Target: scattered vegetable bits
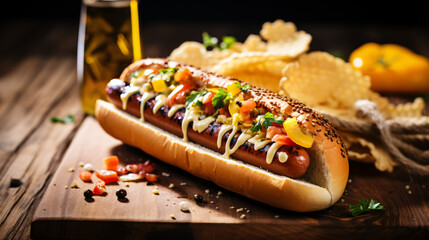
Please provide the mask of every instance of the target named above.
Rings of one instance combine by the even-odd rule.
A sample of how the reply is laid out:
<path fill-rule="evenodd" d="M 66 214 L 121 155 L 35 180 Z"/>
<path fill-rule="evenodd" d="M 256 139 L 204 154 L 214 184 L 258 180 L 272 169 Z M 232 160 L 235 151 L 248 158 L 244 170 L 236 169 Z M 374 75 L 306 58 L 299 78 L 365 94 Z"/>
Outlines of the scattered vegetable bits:
<path fill-rule="evenodd" d="M 106 158 L 105 158 L 103 162 L 104 162 L 105 169 L 108 170 L 117 171 L 117 170 L 119 166 L 119 160 L 117 156 L 111 156 Z"/>
<path fill-rule="evenodd" d="M 103 195 L 106 191 L 106 189 L 105 182 L 104 182 L 100 180 L 99 180 L 94 187 L 93 192 L 94 195 Z"/>

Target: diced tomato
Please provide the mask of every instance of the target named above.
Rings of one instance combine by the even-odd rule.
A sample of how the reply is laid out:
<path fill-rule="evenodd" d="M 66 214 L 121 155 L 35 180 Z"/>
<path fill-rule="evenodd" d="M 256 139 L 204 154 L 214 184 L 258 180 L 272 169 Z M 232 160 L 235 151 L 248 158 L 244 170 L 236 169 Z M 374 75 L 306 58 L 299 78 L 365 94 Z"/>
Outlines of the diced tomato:
<path fill-rule="evenodd" d="M 119 160 L 117 156 L 111 156 L 104 159 L 104 165 L 106 170 L 111 170 L 116 171 L 118 169 L 119 165 Z"/>
<path fill-rule="evenodd" d="M 157 182 L 157 175 L 155 174 L 150 173 L 146 173 L 146 174 L 145 176 L 148 182 L 153 182 L 151 183 Z"/>
<path fill-rule="evenodd" d="M 207 115 L 213 115 L 216 111 L 213 106 L 211 102 L 203 104 L 203 112 Z"/>
<path fill-rule="evenodd" d="M 256 107 L 256 102 L 252 99 L 247 99 L 249 100 L 241 101 L 239 107 L 239 108 L 241 112 L 248 112 L 254 108 Z"/>
<path fill-rule="evenodd" d="M 94 187 L 93 192 L 94 195 L 101 195 L 105 193 L 106 191 L 106 189 L 105 182 L 104 182 L 100 180 L 99 180 Z"/>
<path fill-rule="evenodd" d="M 169 94 L 169 95 L 167 99 L 167 105 L 170 107 L 177 103 L 184 103 L 186 99 L 187 94 L 190 90 L 194 88 L 195 87 L 191 84 L 182 84 L 178 86 Z"/>
<path fill-rule="evenodd" d="M 187 68 L 185 68 L 178 71 L 174 74 L 174 79 L 175 81 L 183 83 L 184 82 L 189 82 L 191 77 L 191 73 L 189 69 Z"/>
<path fill-rule="evenodd" d="M 286 135 L 288 134 L 277 134 L 271 139 L 275 142 L 285 145 L 295 146 L 296 144 Z"/>
<path fill-rule="evenodd" d="M 122 175 L 124 175 L 128 173 L 128 170 L 124 167 L 118 167 L 117 171 L 116 169 L 117 174 L 121 176 Z"/>
<path fill-rule="evenodd" d="M 143 163 L 139 163 L 131 164 L 126 165 L 126 169 L 130 172 L 135 173 L 139 173 L 142 171 L 144 171 L 146 173 L 151 173 L 154 171 L 154 167 L 153 166 L 150 162 L 151 161 L 147 161 Z"/>
<path fill-rule="evenodd" d="M 208 93 L 204 95 L 203 101 L 203 105 L 204 104 L 210 103 L 211 105 L 213 97 L 217 94 L 214 92 L 209 91 Z"/>
<path fill-rule="evenodd" d="M 90 171 L 84 170 L 79 173 L 79 177 L 82 181 L 87 182 L 91 182 L 92 173 Z"/>
<path fill-rule="evenodd" d="M 266 135 L 267 138 L 273 139 L 273 137 L 277 134 L 285 134 L 285 131 L 283 127 L 269 126 L 271 127 L 268 127 Z"/>
<path fill-rule="evenodd" d="M 118 180 L 118 175 L 116 171 L 108 170 L 97 170 L 96 172 L 95 170 L 95 175 L 100 179 L 106 183 L 115 182 L 119 181 Z"/>

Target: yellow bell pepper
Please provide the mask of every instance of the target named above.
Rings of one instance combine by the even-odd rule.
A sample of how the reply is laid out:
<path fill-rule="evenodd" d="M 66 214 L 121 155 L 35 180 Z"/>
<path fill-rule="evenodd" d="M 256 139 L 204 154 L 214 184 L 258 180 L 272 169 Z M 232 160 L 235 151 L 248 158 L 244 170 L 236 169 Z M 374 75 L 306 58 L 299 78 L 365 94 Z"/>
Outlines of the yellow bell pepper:
<path fill-rule="evenodd" d="M 152 86 L 154 91 L 157 92 L 162 92 L 166 90 L 167 88 L 167 86 L 165 82 L 162 78 L 156 78 L 152 80 Z"/>
<path fill-rule="evenodd" d="M 231 83 L 233 84 L 229 84 L 227 87 L 227 91 L 230 95 L 231 93 L 231 96 L 235 96 L 237 94 L 241 92 L 241 90 L 237 85 L 236 83 Z"/>
<path fill-rule="evenodd" d="M 367 43 L 353 51 L 349 57 L 349 61 L 353 68 L 360 71 L 371 78 L 371 89 L 375 91 L 390 93 L 418 93 L 429 92 L 429 59 L 423 56 L 419 55 L 404 47 L 396 44 L 386 44 L 382 45 L 375 43 Z"/>
<path fill-rule="evenodd" d="M 309 136 L 302 132 L 299 126 L 296 118 L 288 118 L 287 120 L 283 122 L 283 126 L 288 136 L 292 141 L 301 146 L 306 148 L 310 148 L 315 140 L 310 136 Z"/>

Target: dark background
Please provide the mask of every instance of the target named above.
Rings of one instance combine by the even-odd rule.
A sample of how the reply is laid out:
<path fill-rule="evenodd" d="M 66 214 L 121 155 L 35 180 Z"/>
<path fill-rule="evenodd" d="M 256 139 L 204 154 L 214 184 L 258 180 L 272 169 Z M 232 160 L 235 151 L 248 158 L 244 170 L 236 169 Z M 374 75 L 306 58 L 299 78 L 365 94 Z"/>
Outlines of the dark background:
<path fill-rule="evenodd" d="M 314 2 L 308 1 L 290 1 L 268 0 L 248 1 L 221 0 L 211 1 L 206 0 L 194 1 L 166 1 L 154 0 L 150 1 L 140 0 L 140 18 L 145 21 L 169 20 L 210 21 L 238 21 L 243 22 L 268 21 L 280 18 L 298 23 L 317 22 L 323 22 L 355 24 L 388 24 L 413 25 L 428 26 L 427 8 L 417 1 L 379 1 L 344 1 L 338 2 L 318 1 Z M 74 20 L 78 19 L 81 1 L 77 0 L 55 1 L 17 1 L 2 2 L 0 20 L 17 19 Z"/>
<path fill-rule="evenodd" d="M 208 31 L 216 36 L 229 35 L 236 37 L 238 41 L 244 41 L 249 34 L 258 34 L 263 23 L 279 19 L 294 22 L 299 30 L 303 30 L 312 35 L 311 50 L 337 51 L 346 56 L 354 49 L 366 42 L 372 41 L 380 43 L 396 43 L 406 46 L 419 53 L 425 55 L 429 52 L 429 39 L 428 12 L 426 7 L 416 1 L 401 1 L 397 3 L 390 1 L 379 2 L 373 1 L 344 1 L 338 2 L 316 1 L 282 1 L 268 0 L 246 1 L 221 0 L 213 1 L 204 0 L 196 1 L 152 1 L 140 0 L 139 9 L 142 36 L 143 40 L 151 40 L 152 49 L 145 50 L 148 57 L 156 57 L 151 55 L 151 50 L 157 47 L 153 52 L 161 53 L 163 57 L 184 41 L 201 41 L 201 32 Z M 0 11 L 0 24 L 5 25 L 11 23 L 39 21 L 51 26 L 57 22 L 68 22 L 78 27 L 81 4 L 81 0 L 51 1 L 12 1 L 2 4 Z M 166 34 L 161 32 L 168 26 L 171 38 L 165 39 Z M 9 33 L 1 33 L 3 38 Z M 415 49 L 416 44 L 421 47 Z"/>

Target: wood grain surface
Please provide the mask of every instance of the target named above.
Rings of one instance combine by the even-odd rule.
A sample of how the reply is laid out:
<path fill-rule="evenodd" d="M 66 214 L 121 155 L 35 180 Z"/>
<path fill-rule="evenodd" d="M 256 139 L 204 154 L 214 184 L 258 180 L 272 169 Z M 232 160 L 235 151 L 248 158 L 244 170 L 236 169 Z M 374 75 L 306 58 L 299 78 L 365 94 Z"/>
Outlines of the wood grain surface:
<path fill-rule="evenodd" d="M 339 202 L 327 210 L 311 213 L 294 213 L 278 209 L 250 200 L 218 187 L 211 183 L 197 178 L 179 169 L 170 166 L 149 156 L 141 151 L 123 144 L 105 133 L 93 118 L 86 118 L 67 151 L 35 213 L 32 225 L 32 239 L 47 238 L 55 239 L 88 237 L 117 238 L 151 238 L 154 233 L 173 236 L 178 233 L 177 239 L 209 239 L 247 237 L 254 239 L 276 239 L 310 237 L 322 237 L 330 239 L 348 236 L 352 233 L 358 233 L 360 237 L 375 239 L 381 236 L 393 238 L 402 237 L 421 237 L 429 232 L 429 206 L 427 201 L 429 194 L 423 180 L 403 173 L 393 174 L 381 174 L 366 165 L 352 163 L 350 178 L 345 194 Z M 82 193 L 87 189 L 93 188 L 94 183 L 84 183 L 78 179 L 78 174 L 82 169 L 78 163 L 92 163 L 96 169 L 103 169 L 103 158 L 113 155 L 119 156 L 121 165 L 149 160 L 155 163 L 159 182 L 152 185 L 144 181 L 132 183 L 127 188 L 123 182 L 107 185 L 107 196 L 95 196 L 93 201 L 86 201 Z M 348 205 L 367 198 L 377 199 L 386 207 L 385 211 L 375 212 L 357 217 L 352 217 L 348 210 Z M 126 201 L 118 201 L 114 191 L 125 188 L 128 194 Z M 179 203 L 183 201 L 188 202 L 190 209 L 189 213 L 180 211 Z M 201 205 L 193 199 L 194 193 L 203 196 L 204 201 Z M 69 188 L 75 180 L 78 184 L 79 188 Z M 160 191 L 158 195 L 152 192 L 156 189 Z"/>
<path fill-rule="evenodd" d="M 209 239 L 221 234 L 225 238 L 247 238 L 250 234 L 262 238 L 269 237 L 275 239 L 327 236 L 338 239 L 348 233 L 348 238 L 361 238 L 424 239 L 429 232 L 428 180 L 413 175 L 404 170 L 397 169 L 392 173 L 379 172 L 372 165 L 352 162 L 349 184 L 342 200 L 327 210 L 313 213 L 299 214 L 271 208 L 226 191 L 220 200 L 214 196 L 214 204 L 193 205 L 196 213 L 184 214 L 172 204 L 167 206 L 167 196 L 177 201 L 190 198 L 196 191 L 204 195 L 207 188 L 214 192 L 219 189 L 211 183 L 198 179 L 157 161 L 158 170 L 171 173 L 171 178 L 161 178 L 159 183 L 160 195 L 154 196 L 151 191 L 152 187 L 140 182 L 133 186 L 149 193 L 143 197 L 156 208 L 142 216 L 161 219 L 157 222 L 142 221 L 141 217 L 131 214 L 108 221 L 97 221 L 77 215 L 83 211 L 76 204 L 83 204 L 90 211 L 95 211 L 93 217 L 100 213 L 104 220 L 107 214 L 120 213 L 116 206 L 126 210 L 130 206 L 145 206 L 145 202 L 137 202 L 133 196 L 143 194 L 129 191 L 128 203 L 118 202 L 113 194 L 98 198 L 92 203 L 85 202 L 82 195 L 83 186 L 79 189 L 66 189 L 58 185 L 58 200 L 50 193 L 57 178 L 68 182 L 76 176 L 62 170 L 67 160 L 74 159 L 70 164 L 76 164 L 83 160 L 71 158 L 70 149 L 79 147 L 75 134 L 92 133 L 81 129 L 93 125 L 91 117 L 84 115 L 80 106 L 76 73 L 77 22 L 39 21 L 9 21 L 0 24 L 0 118 L 0 239 L 30 239 L 32 235 L 45 237 L 43 232 L 31 232 L 31 221 L 38 219 L 33 227 L 51 226 L 52 235 L 63 232 L 53 231 L 57 228 L 69 233 L 65 238 L 79 237 L 79 232 L 90 232 L 95 229 L 104 237 L 143 233 L 150 238 L 161 238 L 173 234 L 175 238 L 196 239 L 205 235 Z M 423 55 L 429 56 L 429 32 L 424 28 L 404 26 L 358 26 L 308 24 L 297 27 L 313 34 L 311 50 L 339 51 L 346 56 L 351 50 L 368 41 L 393 42 L 405 45 Z M 250 33 L 258 33 L 261 24 L 223 23 L 181 23 L 149 22 L 142 25 L 145 57 L 164 57 L 181 43 L 188 40 L 201 41 L 201 32 L 207 31 L 217 36 L 234 35 L 241 41 Z M 91 151 L 73 154 L 83 157 L 93 157 L 90 161 L 99 162 L 99 156 L 109 153 L 117 153 L 121 156 L 138 158 L 142 153 L 114 141 L 97 139 L 101 148 L 95 148 Z M 362 199 L 380 200 L 387 210 L 351 218 L 346 207 Z M 55 201 L 64 200 L 71 204 L 58 212 L 42 205 L 50 195 Z M 73 124 L 54 124 L 48 120 L 54 116 L 62 117 L 72 113 L 76 120 Z M 251 209 L 244 219 L 230 206 Z M 186 187 L 168 189 L 169 181 L 186 182 Z M 60 216 L 62 220 L 44 222 L 36 217 Z M 109 209 L 97 210 L 96 204 L 111 204 Z M 169 218 L 169 213 L 175 213 L 176 221 Z M 10 184 L 16 179 L 22 184 Z M 114 191 L 116 186 L 108 186 L 110 191 Z M 101 134 L 94 126 L 93 133 Z M 61 173 L 65 178 L 55 177 Z M 68 193 L 67 198 L 59 192 Z M 80 231 L 69 232 L 80 227 Z"/>

